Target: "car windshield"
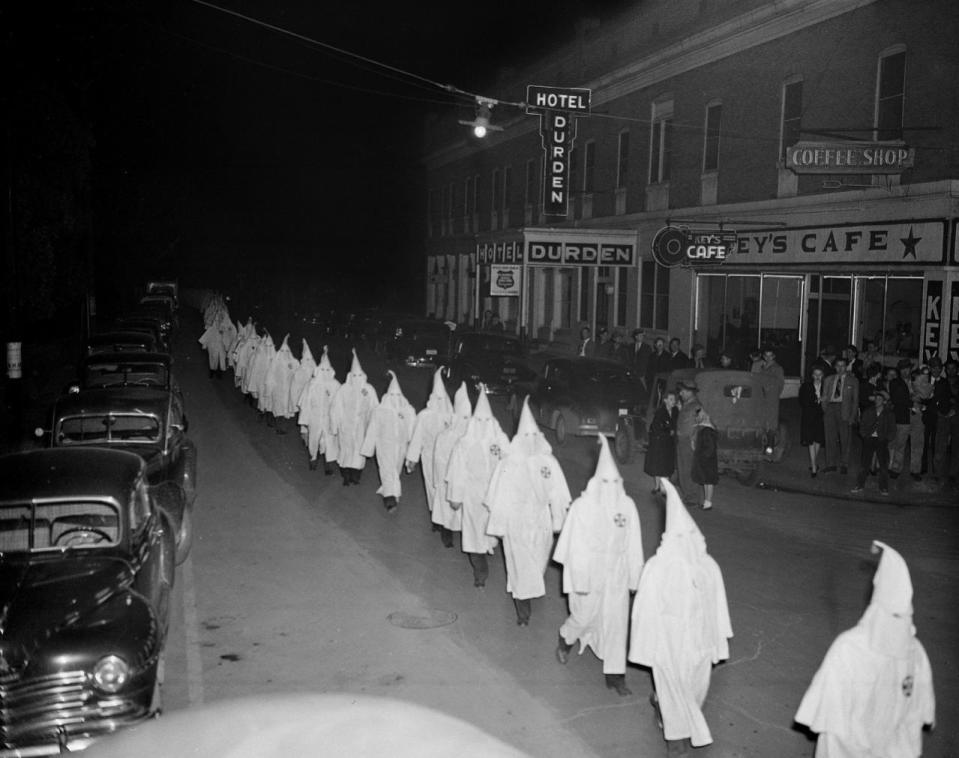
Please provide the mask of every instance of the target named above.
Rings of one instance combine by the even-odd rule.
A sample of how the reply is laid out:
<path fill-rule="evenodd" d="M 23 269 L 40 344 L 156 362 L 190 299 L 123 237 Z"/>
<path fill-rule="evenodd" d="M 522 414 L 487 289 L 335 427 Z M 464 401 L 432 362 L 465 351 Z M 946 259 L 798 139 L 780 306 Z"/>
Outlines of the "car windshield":
<path fill-rule="evenodd" d="M 72 548 L 110 547 L 119 543 L 121 531 L 119 510 L 112 503 L 89 501 L 72 502 L 11 504 L 0 504 L 0 554 L 25 553 Z"/>
<path fill-rule="evenodd" d="M 63 418 L 59 423 L 56 440 L 59 445 L 120 442 L 150 443 L 160 441 L 160 423 L 155 417 L 147 415 L 130 413 L 131 414 L 93 414 Z"/>
<path fill-rule="evenodd" d="M 115 362 L 90 362 L 85 366 L 83 381 L 83 386 L 87 388 L 98 388 L 135 385 L 144 386 L 167 387 L 169 380 L 169 373 L 166 366 L 162 363 L 139 363 L 123 364 Z"/>
<path fill-rule="evenodd" d="M 507 337 L 502 337 L 494 335 L 473 335 L 463 339 L 463 348 L 468 351 L 483 351 L 519 355 L 521 352 L 521 346 L 519 340 Z"/>

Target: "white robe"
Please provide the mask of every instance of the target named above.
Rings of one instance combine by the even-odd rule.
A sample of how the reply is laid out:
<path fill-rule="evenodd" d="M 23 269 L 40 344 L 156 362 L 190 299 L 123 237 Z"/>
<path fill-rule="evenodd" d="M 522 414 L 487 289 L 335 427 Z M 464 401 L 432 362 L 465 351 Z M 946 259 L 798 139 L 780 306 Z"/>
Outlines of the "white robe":
<path fill-rule="evenodd" d="M 509 446 L 509 439 L 494 419 L 470 419 L 462 436 L 456 442 L 451 453 L 446 476 L 446 499 L 452 503 L 461 503 L 462 550 L 467 553 L 480 554 L 492 554 L 499 540 L 487 533 L 489 514 L 483 503 L 492 473 Z"/>
<path fill-rule="evenodd" d="M 293 355 L 285 339 L 274 357 L 264 383 L 264 394 L 260 396 L 260 409 L 270 412 L 278 418 L 291 418 L 294 414 L 294 409 L 290 399 L 290 388 L 293 377 L 300 363 Z"/>
<path fill-rule="evenodd" d="M 253 333 L 240 342 L 236 348 L 235 369 L 234 381 L 237 388 L 240 388 L 242 392 L 248 393 L 248 378 L 252 364 L 253 359 L 260 341 L 260 337 Z"/>
<path fill-rule="evenodd" d="M 451 426 L 452 418 L 451 407 L 447 398 L 445 406 L 437 403 L 432 408 L 429 404 L 417 415 L 407 451 L 407 460 L 412 463 L 421 462 L 427 506 L 433 513 L 436 490 L 433 453 L 437 437 Z"/>
<path fill-rule="evenodd" d="M 376 391 L 366 380 L 366 374 L 358 375 L 351 373 L 337 391 L 333 399 L 331 410 L 331 430 L 336 437 L 337 451 L 337 462 L 342 468 L 361 469 L 365 466 L 365 459 L 360 451 L 369 421 L 378 403 Z"/>
<path fill-rule="evenodd" d="M 580 640 L 580 653 L 589 646 L 602 661 L 604 674 L 623 674 L 626 670 L 627 637 L 629 626 L 629 592 L 637 589 L 643 565 L 642 538 L 639 519 L 634 501 L 625 495 L 619 482 L 614 485 L 591 482 L 586 491 L 571 504 L 552 558 L 563 565 L 563 590 L 568 594 L 570 615 L 559 631 L 568 645 Z"/>
<path fill-rule="evenodd" d="M 712 664 L 729 657 L 728 640 L 732 633 L 724 584 L 719 567 L 705 551 L 705 543 L 699 551 L 686 546 L 675 550 L 672 541 L 664 538 L 664 542 L 644 568 L 632 610 L 629 660 L 652 668 L 663 723 L 665 740 L 689 739 L 694 748 L 712 743 L 712 737 L 702 711 L 709 685 Z"/>
<path fill-rule="evenodd" d="M 222 345 L 224 365 L 220 368 L 232 367 L 230 355 L 233 346 L 237 339 L 238 331 L 235 325 L 229 317 L 225 316 L 221 321 L 219 333 Z"/>
<path fill-rule="evenodd" d="M 454 417 L 449 427 L 438 434 L 434 443 L 431 457 L 432 461 L 433 483 L 434 494 L 431 506 L 431 521 L 452 531 L 461 531 L 463 508 L 453 509 L 450 505 L 447 481 L 451 456 L 454 448 L 467 429 L 469 418 Z"/>
<path fill-rule="evenodd" d="M 815 754 L 817 758 L 916 758 L 922 753 L 922 732 L 924 724 L 933 724 L 935 720 L 935 701 L 931 668 L 922 644 L 915 637 L 899 655 L 884 654 L 871 645 L 866 624 L 862 623 L 840 634 L 830 647 L 799 707 L 795 719 L 819 734 Z"/>
<path fill-rule="evenodd" d="M 375 453 L 381 485 L 376 493 L 384 497 L 400 497 L 402 493 L 400 474 L 406 458 L 407 449 L 415 421 L 415 410 L 401 393 L 391 393 L 387 392 L 372 414 L 361 452 L 366 457 L 372 457 Z"/>
<path fill-rule="evenodd" d="M 246 380 L 246 391 L 258 399 L 265 393 L 265 382 L 276 351 L 274 344 L 270 335 L 265 335 L 261 339 L 253 356 Z"/>
<path fill-rule="evenodd" d="M 326 462 L 336 461 L 338 453 L 336 438 L 331 429 L 331 412 L 333 399 L 341 385 L 331 371 L 323 371 L 317 366 L 310 382 L 305 389 L 299 401 L 300 411 L 298 418 L 298 424 L 307 428 L 306 442 L 311 460 L 316 460 L 319 454 L 323 454 Z"/>
<path fill-rule="evenodd" d="M 502 538 L 507 571 L 507 591 L 517 600 L 536 598 L 545 595 L 544 575 L 553 546 L 553 535 L 561 530 L 571 498 L 563 472 L 558 462 L 552 454 L 519 455 L 511 450 L 496 467 L 485 500 L 489 513 L 487 534 Z"/>
<path fill-rule="evenodd" d="M 227 365 L 226 358 L 226 350 L 223 343 L 223 338 L 222 331 L 225 326 L 224 320 L 218 317 L 214 322 L 207 327 L 197 342 L 207 351 L 209 367 L 211 371 L 225 369 Z"/>
<path fill-rule="evenodd" d="M 305 399 L 305 391 L 311 380 L 317 365 L 311 354 L 305 351 L 305 353 L 292 377 L 289 393 L 289 401 L 291 409 L 298 412 L 302 411 L 300 404 L 301 398 Z"/>

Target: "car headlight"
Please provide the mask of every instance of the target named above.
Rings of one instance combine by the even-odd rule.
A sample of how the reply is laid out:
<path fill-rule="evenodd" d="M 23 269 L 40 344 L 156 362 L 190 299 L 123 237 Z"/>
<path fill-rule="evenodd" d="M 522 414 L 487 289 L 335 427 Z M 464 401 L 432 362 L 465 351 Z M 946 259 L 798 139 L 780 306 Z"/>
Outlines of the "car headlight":
<path fill-rule="evenodd" d="M 96 687 L 106 693 L 116 693 L 127 683 L 130 673 L 129 665 L 120 657 L 113 655 L 108 655 L 98 660 L 93 669 L 93 680 Z"/>

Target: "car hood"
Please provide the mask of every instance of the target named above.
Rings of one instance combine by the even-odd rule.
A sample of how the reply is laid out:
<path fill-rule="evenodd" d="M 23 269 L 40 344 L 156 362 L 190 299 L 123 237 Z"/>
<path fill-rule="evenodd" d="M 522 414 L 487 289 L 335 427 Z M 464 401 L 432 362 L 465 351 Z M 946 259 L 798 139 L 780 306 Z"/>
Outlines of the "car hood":
<path fill-rule="evenodd" d="M 133 579 L 133 566 L 121 556 L 92 554 L 88 549 L 80 555 L 46 556 L 27 561 L 0 560 L 0 652 L 18 647 L 25 652 L 62 629 L 72 626 L 117 595 L 130 587 Z"/>

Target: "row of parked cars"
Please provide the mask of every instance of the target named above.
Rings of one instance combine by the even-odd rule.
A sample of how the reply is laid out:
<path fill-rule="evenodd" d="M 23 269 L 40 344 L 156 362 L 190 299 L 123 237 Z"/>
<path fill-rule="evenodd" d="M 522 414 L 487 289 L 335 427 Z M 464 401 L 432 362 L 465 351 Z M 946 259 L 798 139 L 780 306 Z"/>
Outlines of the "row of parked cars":
<path fill-rule="evenodd" d="M 182 394 L 174 376 L 170 347 L 177 321 L 177 283 L 151 281 L 138 305 L 86 341 L 75 378 L 53 404 L 49 427 L 36 430 L 44 448 L 0 456 L 0 755 L 53 755 L 84 748 L 97 737 L 160 713 L 164 652 L 176 566 L 187 558 L 192 542 L 192 515 L 196 489 L 196 449 L 189 436 Z"/>
<path fill-rule="evenodd" d="M 528 396 L 531 409 L 540 426 L 552 431 L 554 444 L 563 447 L 572 436 L 606 435 L 619 462 L 627 464 L 645 443 L 647 425 L 656 404 L 658 389 L 675 387 L 680 379 L 698 384 L 700 400 L 709 411 L 720 437 L 719 468 L 746 483 L 754 482 L 761 462 L 781 460 L 789 445 L 789 436 L 779 416 L 780 385 L 770 376 L 742 371 L 730 371 L 685 369 L 656 376 L 653 387 L 647 387 L 629 366 L 617 361 L 575 356 L 571 345 L 566 351 L 555 346 L 532 350 L 513 333 L 451 330 L 446 344 L 419 337 L 430 332 L 411 330 L 408 338 L 392 357 L 414 367 L 446 366 L 451 390 L 465 380 L 474 400 L 481 385 L 489 395 L 503 397 L 517 419 L 524 398 Z"/>

